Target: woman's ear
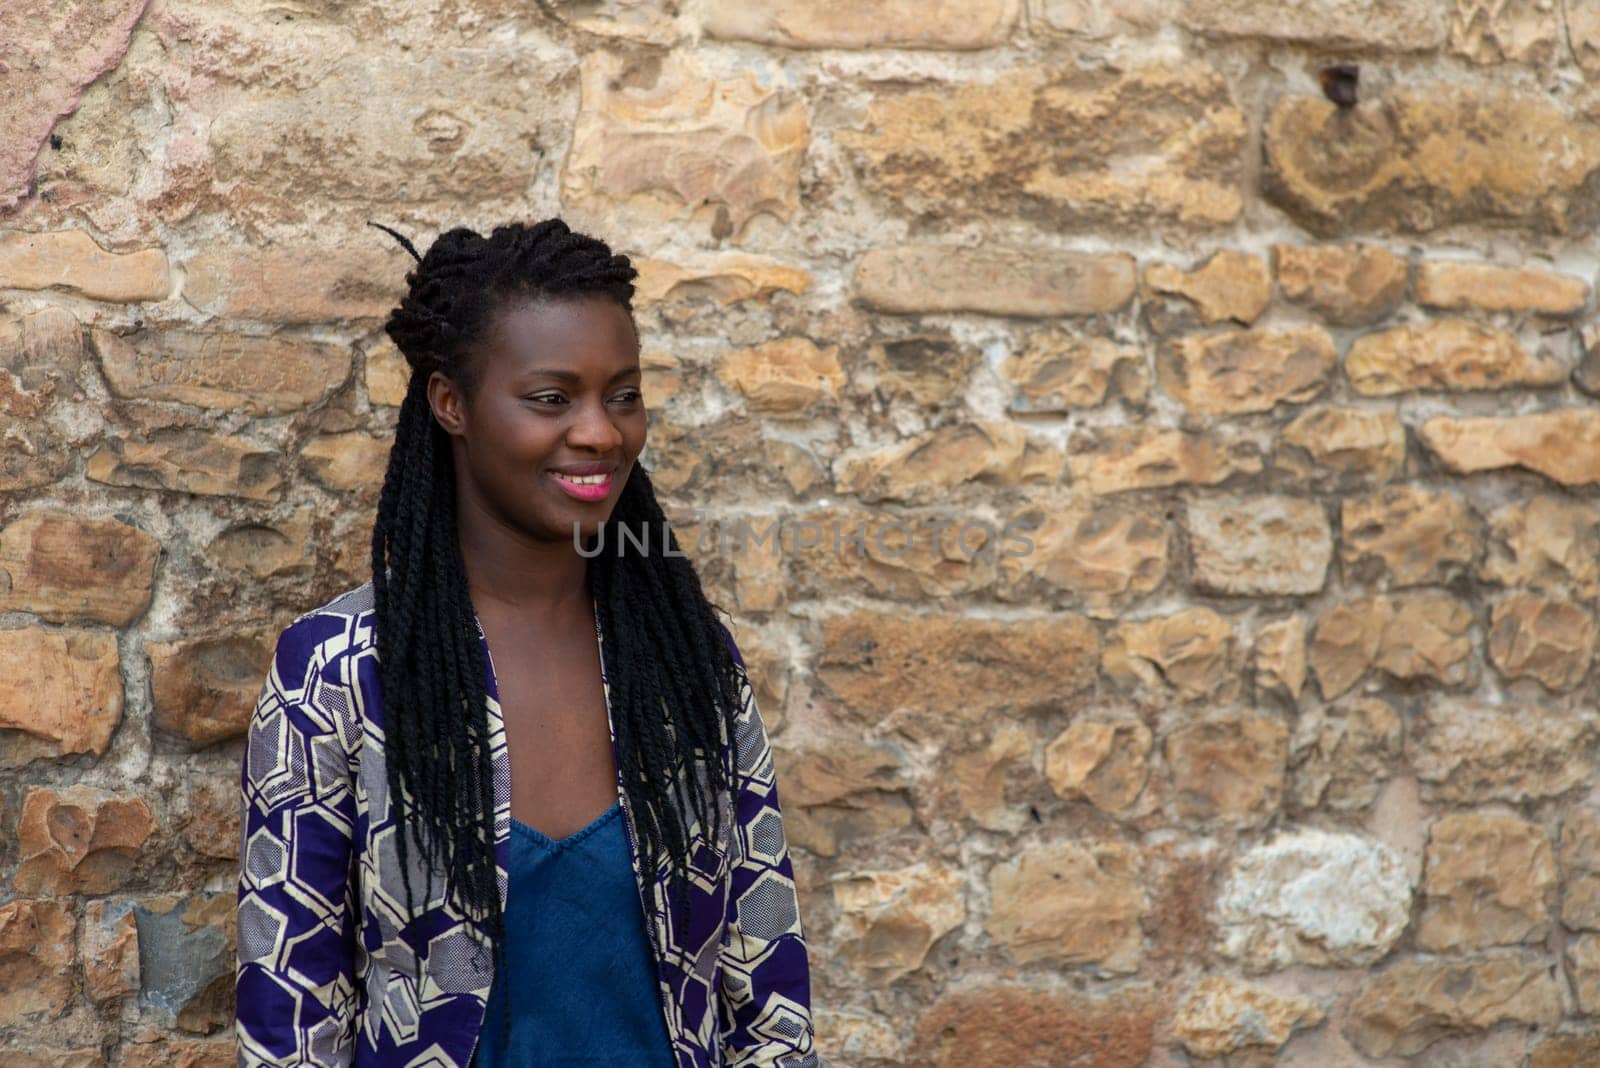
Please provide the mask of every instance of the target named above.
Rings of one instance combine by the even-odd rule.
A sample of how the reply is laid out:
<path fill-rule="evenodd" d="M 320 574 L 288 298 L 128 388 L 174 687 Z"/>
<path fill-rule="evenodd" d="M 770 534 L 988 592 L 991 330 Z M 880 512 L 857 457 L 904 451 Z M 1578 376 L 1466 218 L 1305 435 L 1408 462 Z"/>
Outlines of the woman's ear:
<path fill-rule="evenodd" d="M 453 436 L 463 436 L 465 432 L 464 425 L 464 397 L 457 384 L 441 371 L 435 370 L 431 374 L 427 384 L 427 397 L 435 419 L 446 432 Z"/>

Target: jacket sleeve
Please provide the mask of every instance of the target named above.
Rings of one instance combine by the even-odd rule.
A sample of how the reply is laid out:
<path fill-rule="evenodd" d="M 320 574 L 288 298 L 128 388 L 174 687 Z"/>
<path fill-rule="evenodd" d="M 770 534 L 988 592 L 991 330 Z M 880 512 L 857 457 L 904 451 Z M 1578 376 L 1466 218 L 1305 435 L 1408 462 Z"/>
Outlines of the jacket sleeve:
<path fill-rule="evenodd" d="M 270 670 L 252 714 L 242 765 L 236 973 L 236 1047 L 238 1068 L 259 1065 L 349 1065 L 353 1062 L 357 999 L 354 970 L 357 923 L 352 860 L 356 806 L 347 747 L 341 737 L 337 693 L 321 686 L 325 649 L 341 626 L 334 621 L 304 615 L 280 633 Z"/>
<path fill-rule="evenodd" d="M 742 682 L 743 707 L 738 720 L 734 749 L 736 758 L 736 805 L 725 935 L 720 958 L 719 1003 L 723 1058 L 727 1068 L 825 1068 L 816 1051 L 810 1004 L 809 964 L 792 865 L 783 825 L 771 748 L 747 677 Z M 727 642 L 741 668 L 745 666 L 730 633 Z"/>

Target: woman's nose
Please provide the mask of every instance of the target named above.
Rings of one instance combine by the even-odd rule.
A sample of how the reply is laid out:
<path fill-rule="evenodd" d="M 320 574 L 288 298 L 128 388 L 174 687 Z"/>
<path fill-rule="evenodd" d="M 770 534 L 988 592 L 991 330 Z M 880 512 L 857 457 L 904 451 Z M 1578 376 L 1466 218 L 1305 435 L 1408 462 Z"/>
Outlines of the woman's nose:
<path fill-rule="evenodd" d="M 613 449 L 622 442 L 622 435 L 602 401 L 580 404 L 567 435 L 569 445 L 597 450 Z"/>

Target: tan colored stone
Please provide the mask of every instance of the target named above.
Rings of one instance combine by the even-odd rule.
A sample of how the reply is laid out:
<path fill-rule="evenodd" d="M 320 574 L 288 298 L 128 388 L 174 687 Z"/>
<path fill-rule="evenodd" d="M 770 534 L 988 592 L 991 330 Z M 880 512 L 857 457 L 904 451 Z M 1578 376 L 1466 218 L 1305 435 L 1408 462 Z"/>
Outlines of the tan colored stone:
<path fill-rule="evenodd" d="M 1211 36 L 1256 38 L 1328 46 L 1359 47 L 1370 50 L 1421 51 L 1437 49 L 1446 42 L 1449 24 L 1444 10 L 1423 0 L 1407 0 L 1378 4 L 1363 2 L 1289 6 L 1245 0 L 1209 0 L 1202 2 L 1185 2 L 1178 20 L 1187 28 Z"/>
<path fill-rule="evenodd" d="M 985 927 L 1018 963 L 1044 961 L 1059 965 L 1093 963 L 1110 972 L 1128 973 L 1137 970 L 1141 954 L 1142 936 L 1140 921 L 1150 906 L 1138 880 L 1136 852 L 1120 843 L 1064 843 L 1026 849 L 1015 860 L 995 866 L 989 879 L 993 905 Z"/>
<path fill-rule="evenodd" d="M 372 435 L 362 431 L 352 431 L 347 433 L 319 436 L 306 443 L 301 452 L 314 478 L 329 489 L 360 494 L 364 499 L 375 499 L 382 486 L 388 463 L 392 440 L 387 437 Z"/>
<path fill-rule="evenodd" d="M 189 640 L 145 643 L 145 651 L 151 662 L 151 687 L 154 725 L 199 747 L 245 734 L 262 682 L 271 668 L 275 636 L 261 631 Z"/>
<path fill-rule="evenodd" d="M 975 751 L 955 755 L 950 761 L 950 780 L 961 803 L 964 816 L 972 819 L 978 826 L 997 831 L 1014 831 L 1020 829 L 1027 817 L 1026 812 L 1007 805 L 1006 783 L 1019 773 L 1032 774 L 1032 736 L 1019 728 L 1005 727 L 996 732 L 986 745 Z"/>
<path fill-rule="evenodd" d="M 473 205 L 510 205 L 546 175 L 571 118 L 570 58 L 542 49 L 457 48 L 442 23 L 432 25 L 431 46 L 398 65 L 375 44 L 403 24 L 425 25 L 402 11 L 352 13 L 352 20 L 298 16 L 291 42 L 260 8 L 231 9 L 189 4 L 179 16 L 190 50 L 185 69 L 201 68 L 182 92 L 188 106 L 202 112 L 203 164 L 215 186 L 198 195 L 219 202 L 220 213 L 255 230 L 313 232 L 343 223 L 353 232 L 342 241 L 332 236 L 327 244 L 398 245 L 390 235 L 363 224 L 370 218 L 401 226 L 424 252 L 428 243 L 415 227 L 439 233 L 449 225 L 411 218 L 402 205 L 428 202 L 465 216 Z M 205 85 L 221 67 L 238 88 Z M 473 16 L 491 21 L 500 16 L 482 5 Z"/>
<path fill-rule="evenodd" d="M 1271 280 L 1265 263 L 1260 256 L 1235 250 L 1220 250 L 1195 269 L 1187 272 L 1171 264 L 1159 263 L 1147 266 L 1142 277 L 1146 292 L 1180 296 L 1193 303 L 1202 325 L 1231 320 L 1247 325 L 1254 322 L 1264 311 L 1271 298 Z"/>
<path fill-rule="evenodd" d="M 1195 607 L 1162 617 L 1120 623 L 1109 634 L 1102 656 L 1102 671 L 1108 679 L 1126 688 L 1148 690 L 1183 702 L 1204 699 L 1226 700 L 1237 695 L 1239 689 L 1238 650 L 1231 622 L 1209 608 Z"/>
<path fill-rule="evenodd" d="M 16 898 L 0 906 L 0 1018 L 13 1022 L 38 1013 L 53 1020 L 67 1010 L 73 995 L 73 967 L 77 924 L 69 902 Z"/>
<path fill-rule="evenodd" d="M 1022 480 L 1021 463 L 1027 437 L 1017 425 L 989 419 L 943 426 L 882 449 L 840 458 L 835 464 L 835 485 L 839 493 L 853 494 L 867 501 L 892 499 L 915 503 L 932 503 L 963 483 L 980 480 L 1011 484 Z"/>
<path fill-rule="evenodd" d="M 647 349 L 640 354 L 641 374 L 641 390 L 647 410 L 664 405 L 680 394 L 684 384 L 684 369 L 682 363 L 676 356 L 664 351 Z"/>
<path fill-rule="evenodd" d="M 156 1041 L 123 1043 L 120 1068 L 228 1068 L 229 1057 L 236 1059 L 237 1039 L 213 1040 L 185 1040 L 164 1039 Z"/>
<path fill-rule="evenodd" d="M 658 493 L 670 497 L 692 484 L 696 495 L 714 494 L 719 484 L 726 488 L 731 484 L 748 486 L 753 479 L 766 475 L 758 466 L 764 444 L 759 421 L 734 413 L 727 413 L 712 422 L 692 425 L 676 422 L 666 414 L 651 414 L 648 441 L 644 459 Z"/>
<path fill-rule="evenodd" d="M 117 889 L 125 880 L 155 826 L 153 813 L 143 798 L 119 796 L 98 788 L 78 785 L 56 789 L 32 786 L 23 796 L 17 827 L 17 840 L 21 862 L 12 883 L 20 893 L 105 894 Z"/>
<path fill-rule="evenodd" d="M 1515 593 L 1496 602 L 1491 611 L 1488 645 L 1490 656 L 1498 669 L 1509 678 L 1530 677 L 1537 679 L 1549 689 L 1559 691 L 1572 689 L 1585 677 L 1594 654 L 1596 635 L 1596 622 L 1593 614 L 1576 603 L 1523 593 Z"/>
<path fill-rule="evenodd" d="M 1563 953 L 1579 1012 L 1585 1014 L 1600 1012 L 1600 935 L 1584 934 L 1575 937 L 1568 941 Z"/>
<path fill-rule="evenodd" d="M 762 77 L 749 67 L 725 78 L 714 75 L 689 53 L 641 54 L 595 51 L 581 57 L 581 101 L 562 175 L 562 204 L 599 216 L 622 208 L 641 211 L 648 217 L 706 222 L 713 237 L 740 237 L 752 219 L 762 214 L 788 221 L 798 208 L 800 167 L 810 137 L 809 119 L 803 98 L 775 70 Z"/>
<path fill-rule="evenodd" d="M 1391 705 L 1376 698 L 1353 697 L 1300 714 L 1289 744 L 1290 800 L 1296 807 L 1306 810 L 1323 807 L 1338 811 L 1360 810 L 1372 804 L 1401 761 L 1403 733 L 1402 720 Z"/>
<path fill-rule="evenodd" d="M 1241 961 L 1249 972 L 1271 971 L 1292 964 L 1326 967 L 1368 967 L 1384 957 L 1398 941 L 1409 921 L 1412 886 L 1400 854 L 1390 846 L 1354 834 L 1303 828 L 1275 836 L 1271 841 L 1242 851 L 1216 897 L 1217 949 L 1227 957 Z"/>
<path fill-rule="evenodd" d="M 1474 619 L 1470 608 L 1460 600 L 1443 594 L 1421 593 L 1389 597 L 1385 602 L 1387 616 L 1373 665 L 1397 678 L 1432 678 L 1448 685 L 1465 683 L 1473 677 L 1471 628 Z"/>
<path fill-rule="evenodd" d="M 1506 417 L 1463 417 L 1437 416 L 1424 422 L 1418 434 L 1425 446 L 1451 471 L 1466 473 L 1520 466 L 1565 485 L 1582 485 L 1600 482 L 1600 410 L 1567 408 Z"/>
<path fill-rule="evenodd" d="M 837 740 L 822 747 L 795 752 L 782 766 L 786 838 L 793 844 L 818 856 L 831 857 L 854 844 L 909 825 L 914 815 L 905 794 L 913 782 L 893 744 Z"/>
<path fill-rule="evenodd" d="M 1416 286 L 1416 303 L 1446 310 L 1475 310 L 1485 312 L 1526 312 L 1554 316 L 1569 316 L 1581 313 L 1587 305 L 1589 286 L 1582 278 L 1535 267 L 1425 260 L 1419 263 Z"/>
<path fill-rule="evenodd" d="M 1474 617 L 1465 603 L 1442 593 L 1419 592 L 1410 594 L 1355 599 L 1333 605 L 1320 616 L 1313 629 L 1308 658 L 1324 698 L 1330 700 L 1345 692 L 1372 666 L 1399 678 L 1432 678 L 1448 685 L 1462 684 L 1473 678 L 1471 626 Z"/>
<path fill-rule="evenodd" d="M 1162 1014 L 1155 991 L 1146 985 L 1118 987 L 1110 993 L 1092 996 L 1060 988 L 1017 982 L 945 987 L 945 992 L 918 1017 L 914 1038 L 900 1064 L 942 1068 L 995 1068 L 1019 1065 L 1069 1049 L 1085 1068 L 1134 1068 L 1149 1063 L 1156 1025 Z"/>
<path fill-rule="evenodd" d="M 254 320 L 270 323 L 310 323 L 349 320 L 384 319 L 406 294 L 405 273 L 416 264 L 401 248 L 376 244 L 329 244 L 323 243 L 256 248 L 207 243 L 185 265 L 184 299 L 204 313 L 235 320 Z"/>
<path fill-rule="evenodd" d="M 1054 486 L 1065 481 L 1065 452 L 1044 439 L 1034 438 L 1025 441 L 1024 451 L 1020 466 L 1020 481 L 1032 485 Z"/>
<path fill-rule="evenodd" d="M 1591 79 L 1600 71 L 1600 7 L 1587 0 L 1580 3 L 1568 3 L 1564 8 L 1568 40 L 1572 53 L 1583 73 Z"/>
<path fill-rule="evenodd" d="M 82 332 L 76 316 L 62 307 L 48 307 L 20 316 L 0 316 L 0 493 L 28 489 L 51 484 L 64 476 L 71 466 L 72 453 L 51 417 L 63 393 L 70 395 L 76 389 L 84 354 Z"/>
<path fill-rule="evenodd" d="M 1545 355 L 1532 355 L 1524 350 L 1513 335 L 1484 325 L 1457 318 L 1443 318 L 1419 326 L 1405 325 L 1356 338 L 1345 357 L 1344 368 L 1354 390 L 1365 395 L 1380 396 L 1420 390 L 1445 391 L 1485 390 L 1556 385 L 1565 381 L 1568 369 L 1561 360 Z"/>
<path fill-rule="evenodd" d="M 1537 1026 L 1555 1024 L 1562 1016 L 1561 995 L 1542 952 L 1503 950 L 1466 960 L 1404 960 L 1370 977 L 1352 1001 L 1343 1033 L 1367 1057 L 1412 1056 L 1445 1037 L 1482 1031 L 1503 1023 Z"/>
<path fill-rule="evenodd" d="M 1153 740 L 1150 729 L 1134 718 L 1102 721 L 1077 720 L 1050 743 L 1045 752 L 1045 774 L 1057 796 L 1068 799 L 1082 798 L 1103 811 L 1118 815 L 1130 808 L 1143 790 L 1148 772 L 1148 759 Z"/>
<path fill-rule="evenodd" d="M 215 537 L 208 546 L 209 555 L 226 569 L 247 574 L 259 579 L 280 575 L 306 574 L 315 566 L 316 560 L 312 516 L 302 511 L 293 513 L 281 521 L 266 523 L 247 522 L 228 527 Z"/>
<path fill-rule="evenodd" d="M 92 300 L 123 303 L 165 300 L 172 288 L 165 251 L 155 247 L 126 252 L 113 252 L 103 249 L 88 233 L 78 229 L 49 232 L 11 232 L 0 236 L 0 289 L 42 290 L 59 288 Z"/>
<path fill-rule="evenodd" d="M 838 346 L 819 347 L 806 338 L 794 337 L 726 353 L 717 360 L 717 375 L 726 387 L 743 395 L 746 406 L 752 412 L 798 417 L 813 414 L 816 406 L 835 402 L 847 379 L 838 359 Z"/>
<path fill-rule="evenodd" d="M 1283 403 L 1305 403 L 1323 390 L 1338 357 L 1331 337 L 1321 327 L 1303 327 L 1247 329 L 1180 337 L 1165 343 L 1158 349 L 1157 378 L 1163 389 L 1193 413 L 1211 415 L 1241 414 L 1268 411 Z"/>
<path fill-rule="evenodd" d="M 1495 64 L 1509 61 L 1544 66 L 1559 58 L 1565 62 L 1565 43 L 1562 24 L 1563 5 L 1554 0 L 1520 0 L 1489 6 L 1458 0 L 1451 18 L 1451 51 L 1480 64 Z"/>
<path fill-rule="evenodd" d="M 710 37 L 743 40 L 783 47 L 809 49 L 834 48 L 856 49 L 869 48 L 980 49 L 1004 44 L 1018 20 L 1020 0 L 866 0 L 862 2 L 780 0 L 754 7 L 731 0 L 711 0 L 702 27 Z"/>
<path fill-rule="evenodd" d="M 123 715 L 124 693 L 116 636 L 108 631 L 65 628 L 27 627 L 0 631 L 0 662 L 9 669 L 0 674 L 0 727 L 23 732 L 26 737 L 6 740 L 0 748 L 0 765 L 13 766 L 41 757 L 88 753 L 103 756 Z"/>
<path fill-rule="evenodd" d="M 352 361 L 347 347 L 276 336 L 260 337 L 173 330 L 143 331 L 123 337 L 102 328 L 91 331 L 94 348 L 111 390 L 121 397 L 175 402 L 260 415 L 295 411 L 316 403 L 345 382 Z"/>
<path fill-rule="evenodd" d="M 889 983 L 920 971 L 932 944 L 965 922 L 962 872 L 935 860 L 889 871 L 855 871 L 832 883 L 833 900 L 840 913 L 833 940 L 839 959 L 864 979 L 876 985 Z"/>
<path fill-rule="evenodd" d="M 1542 495 L 1504 506 L 1491 515 L 1489 547 L 1478 577 L 1503 586 L 1524 586 L 1547 592 L 1574 591 L 1585 598 L 1600 595 L 1600 511 L 1586 502 L 1563 497 Z"/>
<path fill-rule="evenodd" d="M 1229 594 L 1309 594 L 1322 590 L 1333 551 L 1332 536 L 1324 509 L 1317 501 L 1285 496 L 1262 496 L 1246 498 L 1205 498 L 1191 501 L 1185 519 L 1194 563 L 1193 580 L 1199 589 Z"/>
<path fill-rule="evenodd" d="M 890 1065 L 906 1063 L 904 1043 L 891 1023 L 876 1014 L 839 1011 L 819 1004 L 813 1008 L 815 1033 L 831 1035 L 832 1055 L 846 1063 L 869 1065 Z"/>
<path fill-rule="evenodd" d="M 1174 7 L 1170 0 L 1127 0 L 1114 6 L 1100 4 L 1093 0 L 1028 0 L 1029 33 L 1045 37 L 1056 36 L 1099 40 L 1136 29 L 1153 30 L 1169 19 Z"/>
<path fill-rule="evenodd" d="M 1279 1050 L 1296 1030 L 1318 1026 L 1326 1016 L 1322 1008 L 1307 997 L 1279 993 L 1262 986 L 1217 974 L 1200 978 L 1179 1004 L 1173 1023 L 1174 1034 L 1192 1056 L 1213 1059 L 1244 1050 L 1268 1052 Z"/>
<path fill-rule="evenodd" d="M 1126 606 L 1158 588 L 1167 574 L 1171 537 L 1163 521 L 1147 509 L 1094 503 L 1057 504 L 1047 503 L 1028 506 L 1008 518 L 999 567 L 1010 596 L 1025 597 L 1037 585 L 1066 592 L 1094 618 L 1114 618 Z"/>
<path fill-rule="evenodd" d="M 200 431 L 179 430 L 160 433 L 147 440 L 114 439 L 97 450 L 87 461 L 85 475 L 90 481 L 113 485 L 269 501 L 280 499 L 283 484 L 278 451 L 243 438 L 210 434 Z"/>
<path fill-rule="evenodd" d="M 1527 1068 L 1582 1068 L 1600 1062 L 1600 1035 L 1555 1035 L 1546 1038 L 1533 1048 Z"/>
<path fill-rule="evenodd" d="M 789 585 L 787 577 L 787 557 L 766 545 L 757 545 L 753 539 L 723 554 L 723 558 L 733 569 L 736 601 L 741 609 L 748 612 L 775 612 L 786 602 Z"/>
<path fill-rule="evenodd" d="M 1482 540 L 1479 522 L 1460 496 L 1446 491 L 1434 492 L 1411 486 L 1392 486 L 1372 495 L 1345 499 L 1341 505 L 1342 540 L 1340 550 L 1346 582 L 1382 580 L 1396 587 L 1447 583 L 1470 568 L 1478 554 Z"/>
<path fill-rule="evenodd" d="M 231 775 L 222 781 L 199 779 L 190 784 L 187 796 L 187 807 L 179 825 L 189 846 L 200 856 L 237 862 L 239 858 L 240 834 L 239 783 Z M 768 719 L 769 731 L 775 729 Z"/>
<path fill-rule="evenodd" d="M 1284 781 L 1288 729 L 1282 720 L 1271 716 L 1239 715 L 1190 723 L 1174 731 L 1165 741 L 1165 757 L 1171 770 L 1173 809 L 1180 819 L 1257 823 L 1270 817 L 1279 807 Z"/>
<path fill-rule="evenodd" d="M 916 601 L 966 594 L 993 587 L 997 576 L 996 554 L 1009 544 L 996 537 L 997 531 L 989 523 L 973 519 L 957 520 L 943 513 L 898 513 L 891 516 L 875 510 L 839 507 L 813 510 L 764 522 L 755 520 L 748 523 L 751 543 L 775 527 L 790 566 L 789 584 L 795 596 L 829 597 L 841 589 L 858 588 L 893 600 Z M 727 536 L 728 545 L 737 547 L 736 530 Z"/>
<path fill-rule="evenodd" d="M 1386 601 L 1374 596 L 1336 603 L 1321 613 L 1313 627 L 1307 657 L 1324 699 L 1330 700 L 1349 690 L 1371 665 L 1376 656 L 1389 615 Z"/>
<path fill-rule="evenodd" d="M 1600 209 L 1585 192 L 1600 165 L 1600 136 L 1592 124 L 1573 120 L 1550 94 L 1433 80 L 1430 84 L 1401 84 L 1346 110 L 1321 96 L 1285 96 L 1274 105 L 1263 127 L 1263 192 L 1302 225 L 1316 233 L 1367 231 L 1422 233 L 1459 223 L 1561 234 L 1588 232 L 1600 216 Z"/>
<path fill-rule="evenodd" d="M 921 244 L 869 249 L 858 261 L 852 284 L 855 297 L 867 306 L 880 311 L 904 314 L 965 312 L 1033 318 L 1102 314 L 1120 309 L 1131 300 L 1135 290 L 1134 260 L 1127 254 L 1093 254 L 1051 250 Z"/>
<path fill-rule="evenodd" d="M 384 336 L 365 349 L 364 374 L 369 400 L 373 405 L 395 407 L 402 404 L 409 385 L 411 369 L 404 356 L 393 342 Z"/>
<path fill-rule="evenodd" d="M 128 903 L 96 900 L 85 903 L 84 920 L 80 933 L 80 951 L 84 972 L 85 993 L 97 1003 L 139 992 L 140 987 L 140 968 L 138 934 L 134 913 Z"/>
<path fill-rule="evenodd" d="M 738 252 L 714 253 L 693 253 L 666 260 L 642 257 L 631 260 L 639 273 L 635 283 L 634 308 L 643 310 L 656 304 L 704 300 L 723 306 L 745 301 L 767 302 L 780 291 L 802 296 L 814 282 L 811 271 L 768 257 Z"/>
<path fill-rule="evenodd" d="M 873 388 L 891 397 L 903 397 L 915 406 L 931 408 L 947 403 L 966 392 L 971 374 L 983 361 L 983 353 L 974 346 L 959 342 L 948 334 L 925 333 L 876 341 L 867 348 L 865 364 L 877 375 Z M 1017 410 L 1015 396 L 1012 402 L 1012 410 Z"/>
<path fill-rule="evenodd" d="M 1349 326 L 1370 324 L 1386 317 L 1399 307 L 1407 292 L 1409 267 L 1406 260 L 1382 247 L 1360 242 L 1312 246 L 1274 245 L 1272 249 L 1278 287 L 1287 300 L 1303 306 L 1331 324 Z"/>
<path fill-rule="evenodd" d="M 1032 334 L 1021 351 L 1008 355 L 1000 368 L 1000 374 L 1014 389 L 1008 409 L 1019 413 L 1061 412 L 1102 405 L 1115 395 L 1134 403 L 1142 402 L 1148 392 L 1149 374 L 1144 355 L 1136 348 L 1118 345 L 1102 337 L 1075 338 L 1061 331 L 1051 330 Z"/>
<path fill-rule="evenodd" d="M 1237 475 L 1259 474 L 1263 466 L 1261 445 L 1245 436 L 1131 425 L 1079 431 L 1072 437 L 1067 461 L 1074 483 L 1094 494 L 1105 494 L 1186 484 L 1217 485 Z"/>
<path fill-rule="evenodd" d="M 853 157 L 867 187 L 910 213 L 951 219 L 1007 217 L 1076 229 L 1115 226 L 1144 229 L 1154 225 L 1213 228 L 1237 221 L 1243 206 L 1240 183 L 1248 124 L 1220 71 L 1205 62 L 1165 62 L 1094 68 L 1063 65 L 1014 66 L 993 79 L 919 85 L 904 92 L 883 91 L 872 101 L 857 128 L 840 129 L 834 137 Z"/>
<path fill-rule="evenodd" d="M 158 539 L 144 531 L 115 519 L 88 519 L 55 509 L 40 509 L 28 512 L 0 530 L 0 611 L 27 611 L 54 622 L 87 620 L 125 626 L 140 618 L 150 606 L 156 565 L 161 549 Z"/>
<path fill-rule="evenodd" d="M 1453 813 L 1440 817 L 1430 828 L 1423 880 L 1421 886 L 1422 909 L 1414 932 L 1419 948 L 1434 952 L 1454 952 L 1544 939 L 1549 930 L 1550 904 L 1556 889 L 1556 871 L 1550 839 L 1542 827 L 1514 816 L 1485 813 Z"/>
<path fill-rule="evenodd" d="M 1432 695 L 1408 724 L 1405 745 L 1406 756 L 1420 783 L 1424 800 L 1475 803 L 1500 800 L 1516 803 L 1534 799 L 1552 797 L 1592 780 L 1590 755 L 1597 732 L 1596 716 L 1590 709 L 1479 700 Z"/>
<path fill-rule="evenodd" d="M 1405 429 L 1396 413 L 1316 406 L 1300 414 L 1284 428 L 1273 466 L 1297 481 L 1321 488 L 1354 481 L 1384 482 L 1403 470 L 1406 456 Z"/>
<path fill-rule="evenodd" d="M 823 620 L 823 645 L 816 664 L 817 677 L 858 717 L 876 719 L 878 714 L 904 708 L 957 721 L 976 722 L 995 712 L 1047 706 L 1093 685 L 1100 644 L 1094 626 L 1085 619 L 1058 613 L 1047 620 L 1005 621 L 963 617 L 917 616 L 856 612 Z"/>
<path fill-rule="evenodd" d="M 65 1049 L 36 1047 L 30 1050 L 7 1050 L 7 1068 L 106 1068 L 106 1060 L 97 1047 L 86 1047 Z M 122 1062 L 132 1068 L 134 1060 L 126 1059 Z"/>
<path fill-rule="evenodd" d="M 1253 654 L 1256 687 L 1259 691 L 1284 693 L 1292 700 L 1297 700 L 1304 685 L 1306 673 L 1306 633 L 1304 619 L 1298 615 L 1262 625 L 1256 634 Z"/>
<path fill-rule="evenodd" d="M 1586 805 L 1569 808 L 1562 824 L 1560 846 L 1560 865 L 1562 877 L 1561 920 L 1566 927 L 1576 930 L 1600 930 L 1600 811 Z"/>
<path fill-rule="evenodd" d="M 686 31 L 683 9 L 673 0 L 627 0 L 623 4 L 595 7 L 551 8 L 547 16 L 571 26 L 585 34 L 622 41 L 634 41 L 663 46 L 679 43 Z"/>

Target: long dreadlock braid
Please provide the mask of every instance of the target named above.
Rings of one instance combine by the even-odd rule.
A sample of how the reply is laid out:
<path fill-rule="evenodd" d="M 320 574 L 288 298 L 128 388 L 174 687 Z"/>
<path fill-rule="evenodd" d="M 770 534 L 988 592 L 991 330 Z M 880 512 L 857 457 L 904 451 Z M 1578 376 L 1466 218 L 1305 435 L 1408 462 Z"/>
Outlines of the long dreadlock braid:
<path fill-rule="evenodd" d="M 448 230 L 421 256 L 404 236 L 384 226 L 418 262 L 404 277 L 410 289 L 384 326 L 411 368 L 379 503 L 372 545 L 375 628 L 385 715 L 385 752 L 408 915 L 415 915 L 405 839 L 408 826 L 426 867 L 429 901 L 436 866 L 446 873 L 445 895 L 456 892 L 468 913 L 487 920 L 499 975 L 504 967 L 505 929 L 494 852 L 494 799 L 486 704 L 485 665 L 456 529 L 455 479 L 448 436 L 433 418 L 425 387 L 433 370 L 445 372 L 470 400 L 482 377 L 480 349 L 500 314 L 518 300 L 597 294 L 616 300 L 630 314 L 636 271 L 626 256 L 554 219 L 499 226 L 487 238 L 465 227 Z M 695 570 L 670 531 L 644 465 L 636 461 L 588 561 L 587 580 L 606 639 L 605 665 L 624 789 L 646 861 L 666 850 L 673 873 L 687 870 L 690 813 L 719 841 L 736 765 L 729 755 L 745 676 Z M 654 865 L 645 863 L 640 890 L 653 905 Z M 679 897 L 689 923 L 693 894 Z"/>

